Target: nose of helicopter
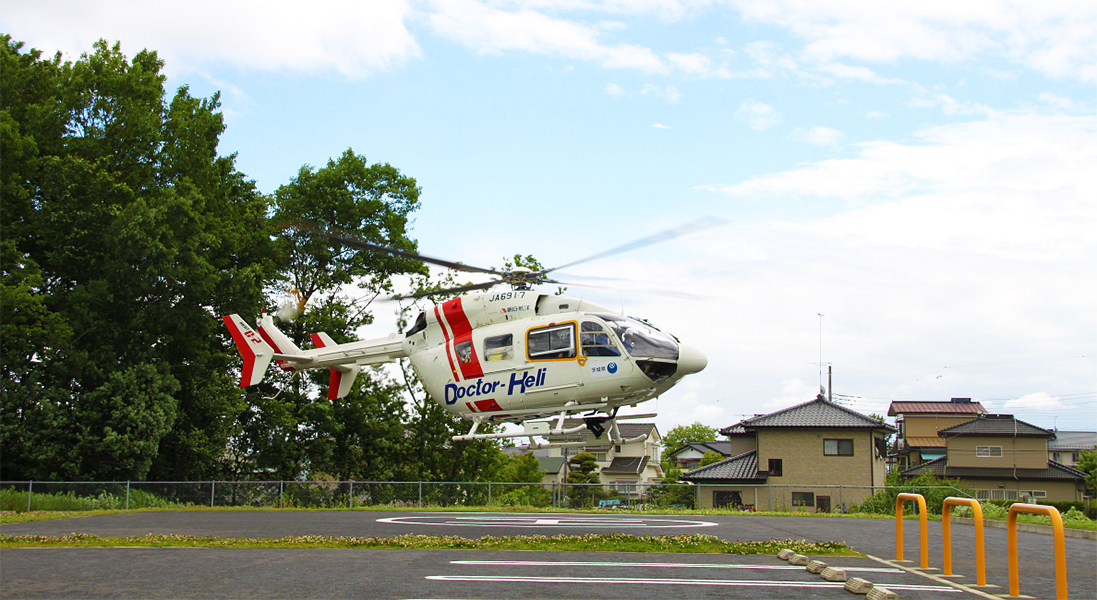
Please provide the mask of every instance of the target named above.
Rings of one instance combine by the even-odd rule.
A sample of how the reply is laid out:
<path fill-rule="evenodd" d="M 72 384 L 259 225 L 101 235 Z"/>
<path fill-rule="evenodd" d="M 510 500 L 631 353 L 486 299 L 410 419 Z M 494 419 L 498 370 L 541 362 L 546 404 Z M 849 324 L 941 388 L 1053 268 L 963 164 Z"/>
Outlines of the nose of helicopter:
<path fill-rule="evenodd" d="M 692 374 L 702 371 L 707 365 L 707 356 L 698 348 L 694 346 L 682 343 L 679 347 L 679 355 L 677 372 L 681 374 Z"/>

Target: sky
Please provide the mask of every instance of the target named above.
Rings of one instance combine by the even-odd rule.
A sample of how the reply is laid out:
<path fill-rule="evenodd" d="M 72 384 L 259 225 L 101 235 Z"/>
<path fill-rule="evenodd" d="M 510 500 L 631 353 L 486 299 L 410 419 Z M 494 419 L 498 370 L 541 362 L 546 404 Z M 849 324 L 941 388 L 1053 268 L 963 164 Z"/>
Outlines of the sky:
<path fill-rule="evenodd" d="M 120 42 L 127 57 L 146 47 L 165 59 L 169 90 L 187 85 L 196 97 L 220 93 L 227 129 L 218 148 L 266 194 L 288 182 L 303 166 L 320 167 L 349 149 L 415 178 L 423 189 L 411 232 L 423 254 L 486 267 L 501 267 L 506 256 L 532 254 L 547 266 L 561 265 L 699 219 L 719 219 L 722 224 L 650 247 L 568 268 L 558 279 L 604 287 L 569 286 L 567 293 L 648 320 L 707 353 L 708 368 L 633 412 L 656 412 L 659 431 L 699 422 L 717 428 L 813 399 L 832 371 L 834 399 L 860 412 L 884 415 L 892 401 L 944 401 L 961 396 L 1038 426 L 1069 431 L 1097 429 L 1097 3 L 1056 0 L 885 3 L 867 0 L 343 0 L 156 3 L 136 0 L 5 0 L 0 29 L 33 47 L 74 60 L 100 38 Z M 394 319 L 381 312 L 365 337 L 391 332 Z"/>

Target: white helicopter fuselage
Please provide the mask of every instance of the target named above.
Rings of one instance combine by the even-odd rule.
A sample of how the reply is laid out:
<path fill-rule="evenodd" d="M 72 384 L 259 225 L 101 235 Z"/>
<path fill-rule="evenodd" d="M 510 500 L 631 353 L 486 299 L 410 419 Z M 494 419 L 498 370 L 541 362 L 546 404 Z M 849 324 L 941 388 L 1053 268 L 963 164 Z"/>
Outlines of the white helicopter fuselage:
<path fill-rule="evenodd" d="M 505 292 L 472 294 L 455 298 L 426 311 L 404 340 L 405 351 L 430 395 L 455 415 L 492 421 L 515 421 L 556 414 L 569 406 L 571 411 L 617 408 L 654 398 L 674 385 L 684 375 L 701 370 L 706 362 L 702 353 L 687 346 L 684 352 L 675 339 L 640 321 L 619 317 L 604 307 L 576 298 L 518 290 Z M 621 337 L 620 332 L 627 338 L 647 336 L 643 345 Z"/>
<path fill-rule="evenodd" d="M 272 316 L 263 314 L 257 334 L 236 314 L 223 318 L 244 358 L 241 386 L 258 384 L 272 359 L 285 370 L 330 368 L 329 400 L 347 396 L 361 367 L 408 358 L 429 395 L 452 413 L 474 422 L 467 439 L 492 435 L 473 436 L 479 423 L 522 422 L 548 416 L 561 417 L 578 413 L 616 415 L 616 409 L 655 398 L 675 385 L 684 376 L 704 369 L 708 361 L 702 352 L 643 321 L 615 314 L 603 307 L 581 299 L 522 290 L 461 295 L 422 312 L 407 334 L 392 334 L 385 338 L 337 344 L 325 333 L 312 334 L 315 349 L 301 350 L 275 326 Z"/>

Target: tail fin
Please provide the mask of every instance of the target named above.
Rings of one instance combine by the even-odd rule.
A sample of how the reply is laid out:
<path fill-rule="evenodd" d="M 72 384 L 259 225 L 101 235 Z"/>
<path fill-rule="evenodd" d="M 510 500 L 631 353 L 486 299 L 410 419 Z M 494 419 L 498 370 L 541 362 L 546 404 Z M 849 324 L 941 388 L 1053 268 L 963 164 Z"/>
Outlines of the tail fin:
<path fill-rule="evenodd" d="M 356 364 L 331 366 L 328 395 L 328 399 L 332 400 L 345 397 L 350 391 L 360 371 L 360 366 Z M 316 348 L 324 348 L 336 345 L 335 341 L 325 332 L 311 334 L 311 338 Z"/>
<path fill-rule="evenodd" d="M 243 359 L 241 382 L 241 388 L 257 384 L 262 381 L 266 370 L 275 352 L 238 314 L 222 317 L 231 334 Z"/>
<path fill-rule="evenodd" d="M 279 330 L 274 324 L 273 317 L 265 312 L 260 319 L 259 328 L 259 332 L 265 342 L 271 346 L 278 354 L 289 354 L 298 355 L 302 354 L 301 350 L 293 343 L 291 339 Z M 293 371 L 297 368 L 291 363 L 284 360 L 278 360 L 277 363 L 284 371 Z"/>

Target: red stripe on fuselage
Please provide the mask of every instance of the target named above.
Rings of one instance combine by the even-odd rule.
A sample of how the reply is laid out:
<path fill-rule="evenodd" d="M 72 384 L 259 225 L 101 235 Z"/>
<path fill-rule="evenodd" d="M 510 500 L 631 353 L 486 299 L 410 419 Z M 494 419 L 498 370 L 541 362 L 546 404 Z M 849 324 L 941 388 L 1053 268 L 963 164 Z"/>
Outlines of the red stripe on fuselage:
<path fill-rule="evenodd" d="M 259 333 L 263 339 L 276 353 L 285 354 L 285 352 L 281 349 L 278 346 L 267 332 L 260 326 Z M 296 370 L 295 366 L 288 361 L 275 359 L 275 361 L 279 366 L 279 367 L 285 371 L 292 371 Z"/>
<path fill-rule="evenodd" d="M 443 332 L 447 357 L 449 362 L 454 381 L 460 381 L 461 379 L 455 366 L 452 349 L 450 344 L 451 340 L 447 326 L 438 307 L 435 305 L 435 312 L 436 318 Z"/>
<path fill-rule="evenodd" d="M 247 387 L 251 380 L 255 363 L 255 351 L 251 349 L 249 343 L 231 316 L 224 316 L 223 320 L 228 328 L 233 339 L 243 359 L 240 387 Z"/>
<path fill-rule="evenodd" d="M 443 303 L 442 308 L 448 323 L 453 331 L 454 354 L 457 355 L 458 365 L 464 378 L 468 379 L 482 377 L 483 373 L 475 346 L 472 342 L 472 327 L 463 309 L 461 296 Z M 463 356 L 457 350 L 458 346 L 468 343 L 467 353 Z"/>

